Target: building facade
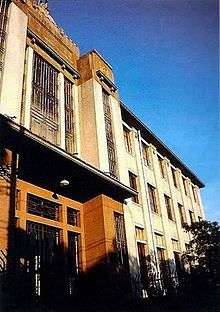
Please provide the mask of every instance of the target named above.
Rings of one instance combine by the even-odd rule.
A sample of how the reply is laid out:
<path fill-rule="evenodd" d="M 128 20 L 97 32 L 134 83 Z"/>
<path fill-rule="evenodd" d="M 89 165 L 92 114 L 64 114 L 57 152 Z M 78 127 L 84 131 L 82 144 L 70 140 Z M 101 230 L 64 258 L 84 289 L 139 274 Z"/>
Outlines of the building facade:
<path fill-rule="evenodd" d="M 204 185 L 188 167 L 167 147 L 121 102 L 111 67 L 95 49 L 81 56 L 78 46 L 67 37 L 52 18 L 44 1 L 32 0 L 0 0 L 0 63 L 0 143 L 1 147 L 0 192 L 0 247 L 1 251 L 0 262 L 2 270 L 6 268 L 15 254 L 17 235 L 21 244 L 32 251 L 27 255 L 22 248 L 16 254 L 16 259 L 28 272 L 32 272 L 32 289 L 36 296 L 52 295 L 45 285 L 45 280 L 54 280 L 56 254 L 61 250 L 69 271 L 65 286 L 69 295 L 74 292 L 74 281 L 81 272 L 87 272 L 102 262 L 114 264 L 116 272 L 129 271 L 132 288 L 147 294 L 151 277 L 161 285 L 167 266 L 175 279 L 181 266 L 181 253 L 185 251 L 190 238 L 183 228 L 184 223 L 190 223 L 204 219 L 204 213 L 199 190 Z M 64 260 L 60 261 L 59 272 Z M 53 273 L 47 273 L 52 266 Z"/>

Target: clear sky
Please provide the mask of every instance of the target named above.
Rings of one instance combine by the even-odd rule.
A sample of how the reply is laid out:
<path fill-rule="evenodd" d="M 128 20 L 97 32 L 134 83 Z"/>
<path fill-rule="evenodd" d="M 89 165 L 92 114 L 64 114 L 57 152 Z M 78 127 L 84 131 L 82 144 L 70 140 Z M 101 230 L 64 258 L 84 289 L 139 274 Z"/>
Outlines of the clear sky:
<path fill-rule="evenodd" d="M 56 21 L 80 48 L 82 54 L 94 48 L 99 51 L 112 66 L 115 74 L 115 82 L 119 89 L 122 101 L 149 127 L 196 173 L 206 186 L 202 193 L 207 219 L 220 221 L 220 186 L 219 182 L 220 174 L 220 128 L 218 94 L 218 0 L 48 0 L 51 13 Z"/>

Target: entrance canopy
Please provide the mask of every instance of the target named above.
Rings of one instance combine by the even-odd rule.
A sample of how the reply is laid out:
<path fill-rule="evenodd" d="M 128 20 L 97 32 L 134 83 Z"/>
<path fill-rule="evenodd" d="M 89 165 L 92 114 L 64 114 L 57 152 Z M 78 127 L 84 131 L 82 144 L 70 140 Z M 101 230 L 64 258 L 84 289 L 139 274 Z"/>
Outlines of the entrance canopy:
<path fill-rule="evenodd" d="M 122 203 L 126 199 L 137 194 L 135 191 L 99 170 L 83 161 L 76 156 L 71 155 L 67 153 L 62 149 L 33 134 L 22 126 L 16 123 L 10 118 L 0 115 L 0 144 L 9 149 L 19 154 L 19 161 L 18 178 L 33 184 L 57 193 L 77 201 L 84 202 L 101 194 L 108 196 Z M 59 183 L 62 179 L 66 179 L 70 182 L 68 186 L 60 187 Z"/>

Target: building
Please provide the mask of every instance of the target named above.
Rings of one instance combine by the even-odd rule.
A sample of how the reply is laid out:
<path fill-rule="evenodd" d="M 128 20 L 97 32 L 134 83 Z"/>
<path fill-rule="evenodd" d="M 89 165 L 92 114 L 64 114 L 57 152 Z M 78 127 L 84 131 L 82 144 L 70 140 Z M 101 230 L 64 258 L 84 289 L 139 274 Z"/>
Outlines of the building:
<path fill-rule="evenodd" d="M 59 289 L 64 289 L 71 295 L 74 291 L 74 283 L 80 272 L 88 272 L 101 263 L 113 263 L 116 272 L 129 272 L 131 283 L 134 290 L 147 292 L 151 276 L 153 280 L 163 284 L 167 262 L 170 271 L 178 284 L 178 271 L 181 265 L 179 256 L 187 247 L 189 236 L 183 229 L 183 224 L 198 221 L 204 217 L 199 189 L 205 186 L 188 167 L 166 146 L 121 102 L 114 80 L 112 68 L 95 49 L 81 56 L 78 46 L 67 37 L 49 14 L 45 1 L 33 0 L 0 0 L 0 59 L 1 63 L 0 70 L 1 87 L 0 92 L 0 144 L 1 148 L 0 209 L 0 266 L 3 271 L 8 268 L 13 269 L 18 263 L 31 277 L 31 290 L 37 296 L 50 296 L 52 290 L 45 285 L 49 278 L 52 283 L 56 278 L 55 272 L 61 271 L 63 261 L 69 264 L 67 277 Z M 58 253 L 63 255 L 58 271 L 53 267 Z"/>

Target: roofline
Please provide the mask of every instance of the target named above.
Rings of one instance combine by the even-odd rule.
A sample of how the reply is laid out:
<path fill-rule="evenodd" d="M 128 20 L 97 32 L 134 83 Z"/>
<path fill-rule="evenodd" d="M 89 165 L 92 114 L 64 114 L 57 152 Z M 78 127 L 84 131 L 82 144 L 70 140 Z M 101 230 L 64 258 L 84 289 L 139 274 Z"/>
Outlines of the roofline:
<path fill-rule="evenodd" d="M 104 58 L 96 49 L 93 49 L 91 50 L 80 56 L 81 57 L 79 58 L 84 57 L 92 53 L 94 53 L 98 55 L 102 60 L 110 69 L 112 72 L 113 68 L 112 67 Z"/>
<path fill-rule="evenodd" d="M 151 135 L 155 138 L 159 146 L 163 147 L 168 153 L 169 154 L 176 160 L 179 165 L 180 169 L 183 168 L 190 177 L 191 175 L 191 180 L 193 178 L 197 185 L 201 188 L 202 188 L 206 185 L 189 169 L 177 155 L 170 150 L 170 148 L 163 143 L 160 138 L 159 138 L 142 122 L 126 105 L 121 101 L 120 100 L 120 105 L 128 112 L 135 121 L 139 124 Z M 163 156 L 165 156 L 164 154 Z M 186 175 L 187 177 L 187 174 Z"/>

